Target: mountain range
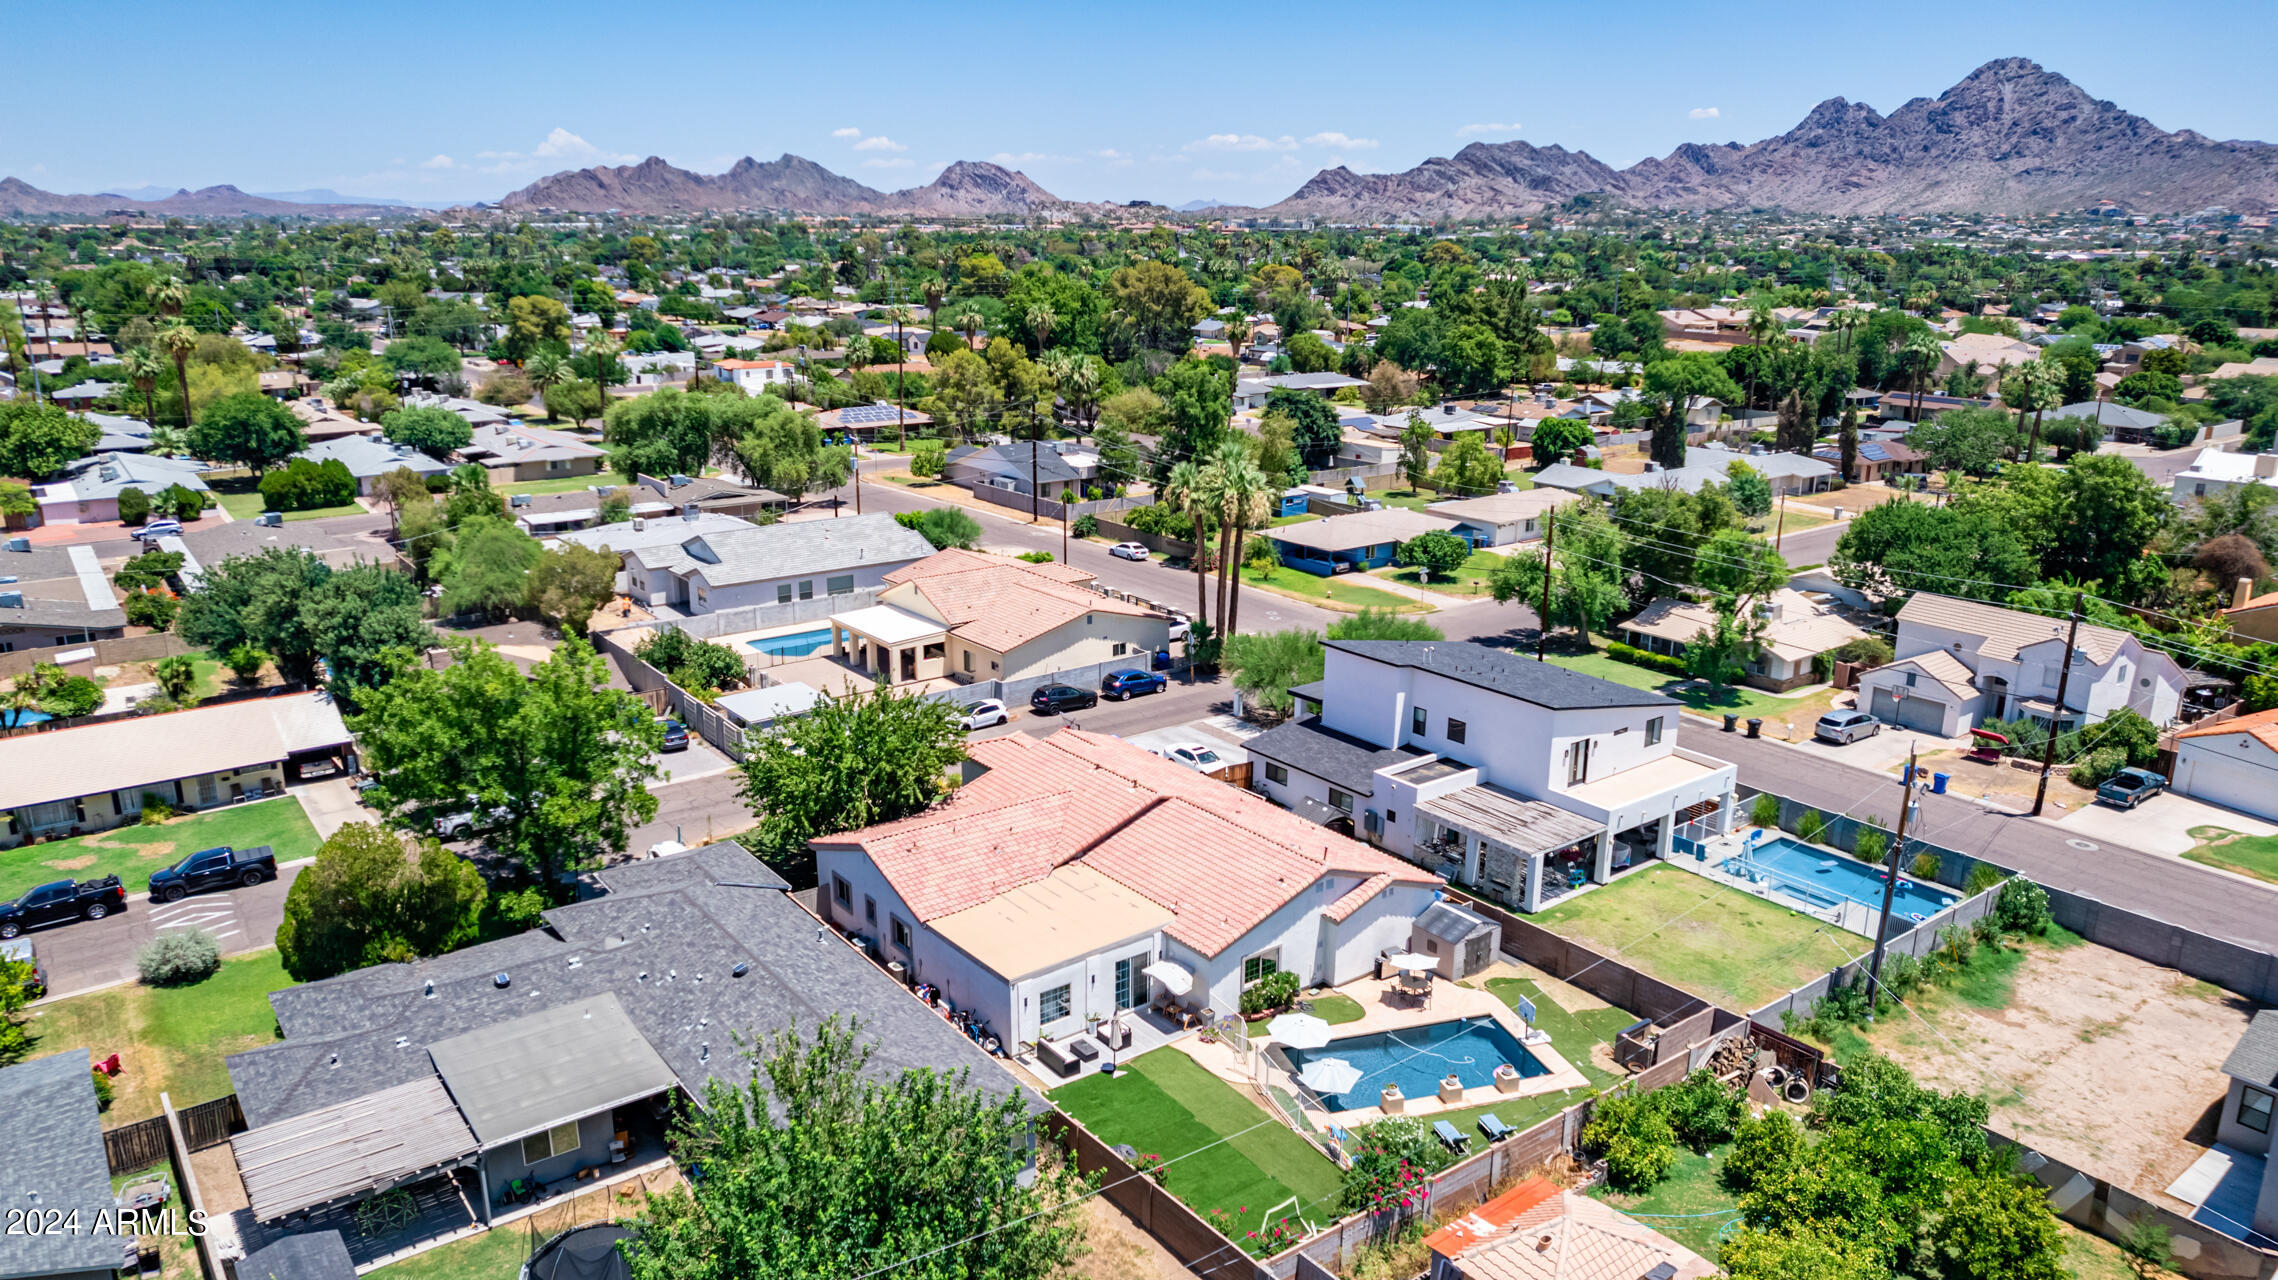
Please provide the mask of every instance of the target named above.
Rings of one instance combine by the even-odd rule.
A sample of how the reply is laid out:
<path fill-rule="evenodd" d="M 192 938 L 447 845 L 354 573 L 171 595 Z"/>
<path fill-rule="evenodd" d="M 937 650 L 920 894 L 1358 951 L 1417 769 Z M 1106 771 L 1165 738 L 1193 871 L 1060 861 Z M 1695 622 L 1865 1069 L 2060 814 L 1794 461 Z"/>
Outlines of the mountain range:
<path fill-rule="evenodd" d="M 1692 144 L 1619 170 L 1584 152 L 1523 142 L 1476 143 L 1395 174 L 1359 174 L 1343 166 L 1321 170 L 1284 200 L 1258 208 L 1190 202 L 1177 211 L 1354 222 L 1419 221 L 1525 215 L 1589 194 L 1640 207 L 1789 209 L 1800 212 L 1871 215 L 1939 212 L 2036 213 L 2077 209 L 2108 201 L 2138 211 L 2182 211 L 2217 205 L 2248 213 L 2278 207 L 2278 148 L 2263 142 L 2214 140 L 2188 130 L 2166 132 L 2025 58 L 1989 61 L 1936 98 L 1915 98 L 1888 115 L 1839 97 L 1820 103 L 1791 131 L 1754 143 Z M 1062 201 L 1022 173 L 988 162 L 961 161 L 926 185 L 886 193 L 789 153 L 765 163 L 746 156 L 723 174 L 696 174 L 653 156 L 636 164 L 562 171 L 500 198 L 506 211 L 669 213 L 770 209 L 802 213 L 950 217 L 1105 214 L 1122 206 Z M 321 190 L 252 195 L 228 185 L 192 191 L 57 195 L 8 177 L 0 180 L 0 217 L 98 215 L 120 208 L 182 216 L 359 216 L 406 210 L 399 201 L 360 200 Z"/>

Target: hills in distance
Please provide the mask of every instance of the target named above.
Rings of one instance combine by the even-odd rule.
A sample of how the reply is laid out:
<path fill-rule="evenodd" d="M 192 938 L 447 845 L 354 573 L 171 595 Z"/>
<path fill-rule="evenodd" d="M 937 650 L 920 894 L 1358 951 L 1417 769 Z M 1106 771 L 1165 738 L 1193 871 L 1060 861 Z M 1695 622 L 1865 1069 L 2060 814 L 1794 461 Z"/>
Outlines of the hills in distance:
<path fill-rule="evenodd" d="M 2278 206 L 2278 148 L 2263 142 L 2214 140 L 2189 130 L 2167 132 L 2022 57 L 1989 62 L 1935 98 L 1915 98 L 1888 115 L 1839 97 L 1820 103 L 1793 130 L 1752 144 L 1687 145 L 1619 170 L 1582 151 L 1525 142 L 1475 143 L 1399 173 L 1359 174 L 1341 166 L 1320 171 L 1284 200 L 1258 208 L 1188 202 L 1176 211 L 1359 222 L 1422 221 L 1524 215 L 1592 194 L 1637 207 L 1790 209 L 1798 212 L 1866 215 L 1946 212 L 2035 213 L 2085 208 L 2107 200 L 2138 211 L 2182 211 L 2217 205 L 2249 213 Z M 925 186 L 882 192 L 797 155 L 764 162 L 747 157 L 715 176 L 680 169 L 661 159 L 559 172 L 500 198 L 500 210 L 663 214 L 743 210 L 960 217 L 1103 213 L 1123 206 L 1063 201 L 1020 172 L 980 160 L 956 162 Z M 125 207 L 156 215 L 322 217 L 406 211 L 399 202 L 304 203 L 335 193 L 319 190 L 260 197 L 226 185 L 154 198 L 155 191 L 60 196 L 8 177 L 0 180 L 0 216 L 96 216 Z"/>

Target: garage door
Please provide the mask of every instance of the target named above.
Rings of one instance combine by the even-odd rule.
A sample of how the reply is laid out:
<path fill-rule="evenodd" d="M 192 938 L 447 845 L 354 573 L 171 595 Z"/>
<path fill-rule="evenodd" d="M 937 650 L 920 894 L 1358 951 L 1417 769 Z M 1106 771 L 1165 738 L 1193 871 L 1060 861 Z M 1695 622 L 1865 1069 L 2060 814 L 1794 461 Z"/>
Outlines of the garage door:
<path fill-rule="evenodd" d="M 1890 689 L 1876 689 L 1869 712 L 1884 722 L 1935 735 L 1943 735 L 1946 710 L 1945 704 L 1918 695 L 1900 699 Z"/>
<path fill-rule="evenodd" d="M 2228 759 L 2209 750 L 2193 750 L 2178 766 L 2178 790 L 2201 800 L 2250 813 L 2267 815 L 2274 810 L 2272 779 L 2267 770 L 2247 761 Z"/>

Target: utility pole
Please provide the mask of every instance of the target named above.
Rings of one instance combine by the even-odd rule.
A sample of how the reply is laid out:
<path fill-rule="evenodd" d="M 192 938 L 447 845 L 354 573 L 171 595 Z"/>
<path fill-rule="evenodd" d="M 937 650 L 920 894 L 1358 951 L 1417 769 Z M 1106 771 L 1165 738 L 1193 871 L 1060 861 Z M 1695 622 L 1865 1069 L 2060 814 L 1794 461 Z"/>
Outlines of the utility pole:
<path fill-rule="evenodd" d="M 1909 759 L 1902 775 L 1902 803 L 1895 836 L 1887 858 L 1885 890 L 1870 963 L 1870 978 L 1866 1011 L 1867 1020 L 1871 1024 L 1879 997 L 1881 972 L 1898 874 L 1899 859 L 1904 848 L 1909 816 L 1914 803 L 1913 781 L 1916 770 L 1914 751 L 1910 745 Z"/>
<path fill-rule="evenodd" d="M 1778 519 L 1775 535 L 1775 553 L 1779 552 L 1784 538 L 1784 517 L 1787 492 L 1783 490 L 1780 499 Z"/>
<path fill-rule="evenodd" d="M 2084 592 L 2076 591 L 2072 607 L 2064 660 L 2060 673 L 2055 705 L 2052 711 L 2036 795 L 2030 816 L 2040 816 L 2044 808 L 2049 776 L 2052 770 L 2059 732 L 2059 724 L 2065 709 L 2065 699 L 2069 681 L 2070 668 L 2073 663 L 2079 622 L 2084 603 Z"/>
<path fill-rule="evenodd" d="M 1039 502 L 1040 496 L 1038 480 L 1038 461 L 1039 443 L 1037 429 L 1031 426 L 1031 473 L 1032 525 L 1040 522 Z"/>
<path fill-rule="evenodd" d="M 1555 507 L 1545 513 L 1545 531 L 1544 578 L 1538 618 L 1538 636 L 1537 653 L 1538 661 L 1546 661 L 1547 634 L 1549 629 L 1549 616 L 1555 540 Z"/>

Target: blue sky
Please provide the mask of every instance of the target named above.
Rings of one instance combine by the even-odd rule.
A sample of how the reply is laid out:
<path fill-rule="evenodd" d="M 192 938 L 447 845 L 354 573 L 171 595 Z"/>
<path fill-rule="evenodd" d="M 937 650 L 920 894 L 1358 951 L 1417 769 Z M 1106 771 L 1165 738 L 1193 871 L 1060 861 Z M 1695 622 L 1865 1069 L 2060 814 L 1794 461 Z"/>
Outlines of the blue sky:
<path fill-rule="evenodd" d="M 61 192 L 230 183 L 255 191 L 321 188 L 435 204 L 497 197 L 551 171 L 658 156 L 710 173 L 742 157 L 796 153 L 883 190 L 921 184 L 954 159 L 989 159 L 1022 169 L 1052 192 L 1073 199 L 1270 202 L 1336 162 L 1364 171 L 1395 171 L 1477 140 L 1563 144 L 1621 166 L 1686 142 L 1754 141 L 1790 128 L 1818 101 L 1840 95 L 1889 113 L 1911 97 L 1936 95 L 1988 59 L 2024 55 L 2169 130 L 2278 141 L 2278 112 L 2267 95 L 2268 2 L 1948 6 L 1746 3 L 1707 7 L 1634 0 L 1621 4 L 957 4 L 518 3 L 114 3 L 103 6 L 105 39 L 29 0 L 0 0 L 14 110 L 0 137 L 0 172 Z"/>

